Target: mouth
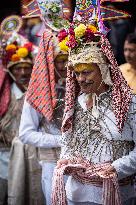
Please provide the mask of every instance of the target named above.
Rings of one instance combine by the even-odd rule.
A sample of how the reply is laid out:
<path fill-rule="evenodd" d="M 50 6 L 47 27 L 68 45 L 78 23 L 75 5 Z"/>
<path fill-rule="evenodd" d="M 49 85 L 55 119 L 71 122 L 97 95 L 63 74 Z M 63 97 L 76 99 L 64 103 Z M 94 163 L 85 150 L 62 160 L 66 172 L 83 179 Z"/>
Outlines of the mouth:
<path fill-rule="evenodd" d="M 19 83 L 24 84 L 24 83 L 28 83 L 29 82 L 29 78 L 21 78 L 19 81 Z"/>
<path fill-rule="evenodd" d="M 91 82 L 85 83 L 81 83 L 80 86 L 84 88 L 89 87 L 87 86 L 91 86 L 95 83 L 92 81 Z"/>
<path fill-rule="evenodd" d="M 132 59 L 130 58 L 126 58 L 127 61 L 132 61 Z"/>

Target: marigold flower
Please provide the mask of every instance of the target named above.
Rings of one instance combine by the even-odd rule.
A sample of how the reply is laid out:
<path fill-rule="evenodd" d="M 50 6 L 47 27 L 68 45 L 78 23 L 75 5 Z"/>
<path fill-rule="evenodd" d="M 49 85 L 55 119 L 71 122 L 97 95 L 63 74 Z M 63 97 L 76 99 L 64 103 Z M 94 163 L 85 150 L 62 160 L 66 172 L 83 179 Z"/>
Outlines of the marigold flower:
<path fill-rule="evenodd" d="M 75 36 L 80 38 L 80 37 L 84 36 L 86 30 L 86 26 L 84 24 L 80 24 L 79 26 L 74 29 L 75 35 Z"/>
<path fill-rule="evenodd" d="M 17 45 L 11 44 L 10 44 L 6 46 L 6 51 L 10 51 L 11 50 L 15 51 L 17 47 L 15 46 Z"/>
<path fill-rule="evenodd" d="M 59 43 L 59 46 L 62 51 L 67 52 L 69 48 L 67 45 L 68 40 L 67 36 L 64 40 Z"/>
<path fill-rule="evenodd" d="M 13 54 L 11 57 L 11 61 L 15 62 L 20 60 L 20 58 L 17 54 Z"/>
<path fill-rule="evenodd" d="M 24 47 L 22 47 L 18 49 L 17 52 L 18 56 L 22 58 L 25 58 L 28 54 L 28 49 Z"/>
<path fill-rule="evenodd" d="M 97 28 L 93 25 L 89 25 L 88 28 L 89 29 L 94 33 L 98 32 L 97 31 Z"/>

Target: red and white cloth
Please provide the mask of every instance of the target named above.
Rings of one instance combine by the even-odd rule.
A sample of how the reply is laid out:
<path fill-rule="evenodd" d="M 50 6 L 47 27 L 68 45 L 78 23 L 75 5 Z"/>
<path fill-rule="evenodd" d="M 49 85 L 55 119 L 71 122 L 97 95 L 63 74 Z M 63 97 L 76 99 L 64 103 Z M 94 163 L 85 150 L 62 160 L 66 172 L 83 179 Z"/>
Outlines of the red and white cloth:
<path fill-rule="evenodd" d="M 0 63 L 0 117 L 1 117 L 7 112 L 10 101 L 10 82 L 7 74 L 4 70 L 4 68 L 1 62 Z"/>
<path fill-rule="evenodd" d="M 52 200 L 52 205 L 56 205 L 56 201 L 58 205 L 67 205 L 67 201 L 64 182 L 63 175 L 66 174 L 70 175 L 77 180 L 82 183 L 93 184 L 96 186 L 101 186 L 103 189 L 103 205 L 121 205 L 121 199 L 119 189 L 118 181 L 116 172 L 113 173 L 106 176 L 107 177 L 103 176 L 101 172 L 107 169 L 110 165 L 110 163 L 105 163 L 97 165 L 93 165 L 85 162 L 81 164 L 71 164 L 63 166 L 62 167 L 58 169 L 56 168 L 54 172 L 53 181 Z"/>
<path fill-rule="evenodd" d="M 30 105 L 41 114 L 48 120 L 52 120 L 53 110 L 56 105 L 56 98 L 57 98 L 55 86 L 56 86 L 55 79 L 55 74 L 54 57 L 55 53 L 54 44 L 54 40 L 53 33 L 48 30 L 45 30 L 41 37 L 38 54 L 36 58 L 31 77 L 29 85 L 27 92 L 27 100 Z"/>

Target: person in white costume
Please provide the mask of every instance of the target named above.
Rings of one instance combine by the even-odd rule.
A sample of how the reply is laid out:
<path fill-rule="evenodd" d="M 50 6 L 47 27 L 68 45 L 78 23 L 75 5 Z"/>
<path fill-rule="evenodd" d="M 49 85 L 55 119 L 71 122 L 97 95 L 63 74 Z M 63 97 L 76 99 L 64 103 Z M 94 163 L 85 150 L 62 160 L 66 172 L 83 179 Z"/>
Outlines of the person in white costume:
<path fill-rule="evenodd" d="M 66 28 L 67 33 L 66 42 L 69 51 L 66 86 L 65 110 L 62 125 L 62 146 L 60 159 L 54 173 L 52 203 L 54 205 L 66 204 L 66 196 L 69 205 L 131 205 L 135 203 L 136 194 L 134 189 L 133 180 L 136 169 L 136 96 L 132 94 L 131 90 L 122 75 L 115 59 L 109 42 L 106 37 L 106 30 L 103 25 L 94 20 L 90 21 L 86 15 L 82 13 L 85 7 L 76 14 L 82 14 L 82 18 L 75 14 L 75 18 L 69 29 Z M 65 189 L 64 189 L 62 177 L 63 173 L 70 175 L 67 181 Z"/>

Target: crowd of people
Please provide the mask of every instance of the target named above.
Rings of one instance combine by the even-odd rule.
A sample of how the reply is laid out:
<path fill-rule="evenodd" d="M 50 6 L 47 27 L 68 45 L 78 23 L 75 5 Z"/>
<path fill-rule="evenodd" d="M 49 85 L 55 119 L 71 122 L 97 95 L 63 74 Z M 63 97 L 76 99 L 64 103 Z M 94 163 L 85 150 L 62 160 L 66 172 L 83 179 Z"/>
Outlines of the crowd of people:
<path fill-rule="evenodd" d="M 118 19 L 115 23 L 109 22 L 105 26 L 97 11 L 90 17 L 88 10 L 94 6 L 94 2 L 77 0 L 74 12 L 69 0 L 65 2 L 70 6 L 65 9 L 66 15 L 65 17 L 61 0 L 42 1 L 36 0 L 37 4 L 42 11 L 40 15 L 25 20 L 18 16 L 12 15 L 1 23 L 0 62 L 0 205 L 123 205 L 136 205 L 136 185 L 135 181 L 136 167 L 136 48 L 136 32 L 134 27 L 127 32 L 127 28 L 124 32 L 124 41 L 120 42 L 118 38 L 116 25 L 121 24 L 131 27 L 129 20 Z M 123 49 L 123 55 L 118 49 Z"/>

